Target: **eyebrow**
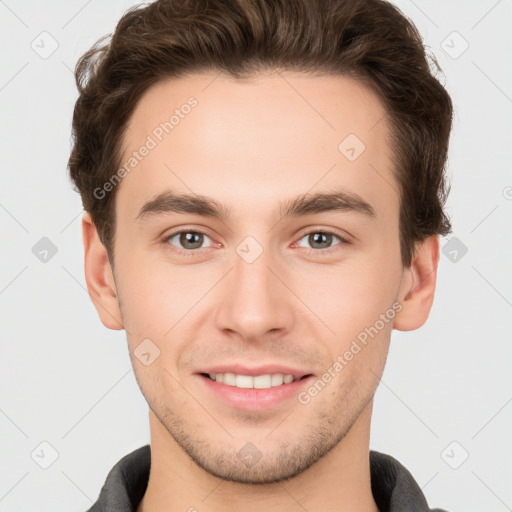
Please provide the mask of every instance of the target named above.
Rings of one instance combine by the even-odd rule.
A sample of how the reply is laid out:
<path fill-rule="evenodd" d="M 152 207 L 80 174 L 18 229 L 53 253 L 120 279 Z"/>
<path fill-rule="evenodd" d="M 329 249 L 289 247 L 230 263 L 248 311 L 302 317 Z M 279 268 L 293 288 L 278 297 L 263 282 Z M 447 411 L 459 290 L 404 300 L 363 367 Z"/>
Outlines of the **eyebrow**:
<path fill-rule="evenodd" d="M 376 217 L 376 212 L 371 205 L 355 193 L 341 190 L 329 193 L 304 194 L 280 203 L 280 218 L 297 217 L 333 211 L 357 212 L 372 218 Z M 143 221 L 150 217 L 168 213 L 191 214 L 222 220 L 228 220 L 232 217 L 231 212 L 228 208 L 212 198 L 200 195 L 178 194 L 169 190 L 158 195 L 143 205 L 135 218 L 136 221 Z"/>

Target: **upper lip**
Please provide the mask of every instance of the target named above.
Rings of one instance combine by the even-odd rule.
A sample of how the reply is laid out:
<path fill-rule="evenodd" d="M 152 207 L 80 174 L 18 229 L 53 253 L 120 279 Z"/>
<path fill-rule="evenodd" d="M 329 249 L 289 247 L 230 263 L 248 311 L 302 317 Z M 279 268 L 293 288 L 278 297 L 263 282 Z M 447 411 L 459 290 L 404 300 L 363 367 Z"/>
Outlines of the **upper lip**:
<path fill-rule="evenodd" d="M 292 375 L 294 378 L 306 376 L 311 374 L 311 372 L 305 371 L 287 366 L 275 364 L 271 364 L 249 367 L 242 364 L 224 364 L 210 367 L 200 371 L 198 373 L 214 374 L 221 373 L 231 373 L 239 375 L 255 376 L 272 374 Z"/>

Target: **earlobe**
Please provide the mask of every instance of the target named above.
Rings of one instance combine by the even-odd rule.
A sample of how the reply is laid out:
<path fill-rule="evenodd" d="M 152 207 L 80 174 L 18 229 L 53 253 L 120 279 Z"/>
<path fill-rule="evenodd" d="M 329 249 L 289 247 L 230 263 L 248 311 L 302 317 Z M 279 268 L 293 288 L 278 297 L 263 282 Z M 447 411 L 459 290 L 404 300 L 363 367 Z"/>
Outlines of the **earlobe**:
<path fill-rule="evenodd" d="M 103 324 L 108 328 L 115 330 L 119 330 L 124 328 L 118 301 L 116 286 L 109 259 L 108 254 L 100 239 L 95 225 L 89 213 L 87 212 L 83 215 L 82 222 L 82 233 L 84 248 L 84 264 L 85 276 L 89 295 L 94 305 Z"/>
<path fill-rule="evenodd" d="M 439 235 L 426 238 L 423 242 L 416 244 L 414 256 L 410 268 L 404 270 L 404 274 L 400 291 L 399 300 L 402 305 L 402 309 L 395 317 L 393 325 L 395 329 L 405 331 L 417 329 L 426 322 L 432 306 L 435 290 L 439 257 Z"/>

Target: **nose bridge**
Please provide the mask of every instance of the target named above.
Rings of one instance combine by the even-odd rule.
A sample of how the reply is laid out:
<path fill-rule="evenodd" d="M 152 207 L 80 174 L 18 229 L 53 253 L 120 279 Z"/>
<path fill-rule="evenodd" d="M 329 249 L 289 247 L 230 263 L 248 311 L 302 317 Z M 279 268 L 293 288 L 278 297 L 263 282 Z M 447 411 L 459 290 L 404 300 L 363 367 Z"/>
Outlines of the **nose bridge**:
<path fill-rule="evenodd" d="M 235 249 L 232 260 L 233 270 L 229 274 L 224 292 L 220 302 L 217 316 L 218 328 L 236 331 L 245 338 L 256 339 L 271 330 L 282 329 L 288 330 L 293 319 L 292 306 L 289 302 L 289 297 L 285 295 L 286 288 L 275 275 L 278 264 L 268 245 L 264 247 L 257 239 L 248 235 Z"/>

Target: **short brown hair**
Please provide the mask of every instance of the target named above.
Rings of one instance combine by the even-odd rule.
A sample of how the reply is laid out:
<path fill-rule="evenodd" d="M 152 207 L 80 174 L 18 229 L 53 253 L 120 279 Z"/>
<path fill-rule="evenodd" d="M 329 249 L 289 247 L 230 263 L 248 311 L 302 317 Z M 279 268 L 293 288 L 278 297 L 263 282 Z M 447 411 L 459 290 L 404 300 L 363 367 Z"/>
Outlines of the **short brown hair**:
<path fill-rule="evenodd" d="M 113 264 L 115 224 L 115 187 L 106 197 L 99 199 L 95 193 L 119 169 L 124 129 L 140 98 L 149 87 L 161 79 L 209 70 L 243 78 L 264 70 L 294 70 L 309 73 L 349 76 L 363 83 L 383 101 L 389 118 L 396 177 L 400 185 L 400 243 L 403 266 L 410 267 L 415 243 L 435 234 L 447 235 L 451 229 L 450 222 L 443 210 L 448 191 L 444 168 L 446 163 L 453 108 L 450 96 L 431 71 L 430 62 L 440 71 L 435 57 L 427 55 L 417 28 L 393 5 L 383 0 L 158 0 L 148 6 L 131 8 L 122 16 L 110 41 L 103 37 L 79 59 L 75 71 L 79 96 L 74 109 L 72 128 L 74 145 L 69 160 L 70 175 L 81 195 L 84 209 L 89 212 Z"/>

